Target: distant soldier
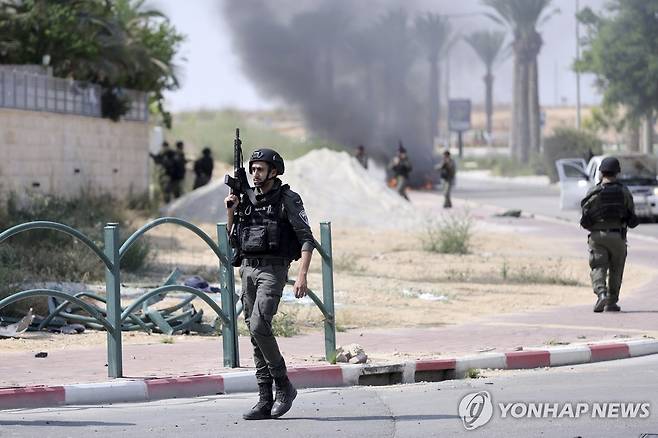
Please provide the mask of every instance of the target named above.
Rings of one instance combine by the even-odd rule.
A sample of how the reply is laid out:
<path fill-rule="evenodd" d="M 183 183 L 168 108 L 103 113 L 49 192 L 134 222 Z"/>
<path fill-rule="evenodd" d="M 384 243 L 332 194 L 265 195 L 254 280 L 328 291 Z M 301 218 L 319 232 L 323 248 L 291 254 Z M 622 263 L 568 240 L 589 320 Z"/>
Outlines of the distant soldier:
<path fill-rule="evenodd" d="M 400 140 L 398 147 L 398 152 L 389 165 L 389 170 L 391 170 L 397 182 L 397 190 L 400 195 L 401 196 L 408 201 L 410 201 L 406 193 L 406 189 L 408 185 L 409 176 L 412 170 L 411 164 L 407 155 L 407 152 Z"/>
<path fill-rule="evenodd" d="M 444 190 L 444 201 L 443 208 L 452 208 L 451 197 L 451 192 L 454 184 L 456 173 L 456 164 L 452 158 L 450 153 L 447 149 L 443 154 L 443 158 L 441 162 L 437 167 L 440 173 L 440 177 L 444 182 L 443 192 Z"/>
<path fill-rule="evenodd" d="M 588 237 L 590 274 L 594 292 L 597 296 L 597 300 L 593 309 L 596 312 L 621 310 L 617 304 L 619 296 L 627 252 L 626 236 L 628 227 L 635 228 L 639 222 L 635 213 L 633 198 L 629 190 L 617 180 L 617 174 L 621 172 L 619 160 L 614 157 L 606 157 L 601 163 L 599 169 L 602 176 L 601 182 L 592 188 L 581 202 L 582 212 L 580 225 L 591 232 Z"/>
<path fill-rule="evenodd" d="M 193 189 L 196 189 L 205 185 L 211 180 L 213 170 L 214 166 L 214 162 L 210 148 L 206 147 L 202 150 L 202 157 L 198 159 L 194 162 L 194 167 L 195 179 Z"/>
<path fill-rule="evenodd" d="M 159 154 L 149 154 L 158 168 L 158 183 L 165 203 L 169 203 L 171 199 L 172 189 L 171 176 L 175 158 L 174 160 L 175 152 L 170 147 L 168 141 L 163 141 Z"/>
<path fill-rule="evenodd" d="M 184 143 L 180 140 L 176 142 L 176 149 L 174 153 L 173 163 L 170 176 L 171 182 L 171 193 L 174 199 L 180 198 L 183 190 L 183 182 L 185 177 L 187 160 L 184 151 Z"/>
<path fill-rule="evenodd" d="M 355 157 L 364 169 L 368 169 L 368 156 L 363 145 L 360 145 L 356 148 Z"/>

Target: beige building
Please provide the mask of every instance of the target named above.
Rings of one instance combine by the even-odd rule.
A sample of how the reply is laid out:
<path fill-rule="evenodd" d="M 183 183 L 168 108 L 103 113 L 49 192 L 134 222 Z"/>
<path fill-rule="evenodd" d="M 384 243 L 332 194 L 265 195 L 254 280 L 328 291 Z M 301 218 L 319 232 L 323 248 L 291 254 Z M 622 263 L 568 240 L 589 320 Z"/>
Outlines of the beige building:
<path fill-rule="evenodd" d="M 0 70 L 0 172 L 0 194 L 6 195 L 12 191 L 20 196 L 32 192 L 70 197 L 75 197 L 82 191 L 109 193 L 119 198 L 146 193 L 148 189 L 149 147 L 149 128 L 144 94 L 127 119 L 116 123 L 100 117 L 100 91 L 97 87 L 45 76 Z"/>

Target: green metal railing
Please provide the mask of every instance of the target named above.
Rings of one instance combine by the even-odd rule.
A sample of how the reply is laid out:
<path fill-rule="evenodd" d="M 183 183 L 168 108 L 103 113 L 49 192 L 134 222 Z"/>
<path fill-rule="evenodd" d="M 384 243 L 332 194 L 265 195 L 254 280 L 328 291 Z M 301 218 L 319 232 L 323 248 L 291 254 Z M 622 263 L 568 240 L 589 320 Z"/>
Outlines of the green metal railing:
<path fill-rule="evenodd" d="M 105 265 L 106 298 L 87 292 L 83 292 L 73 295 L 65 292 L 48 289 L 37 289 L 18 292 L 0 301 L 0 309 L 20 300 L 37 296 L 51 296 L 64 301 L 40 323 L 39 329 L 45 327 L 51 319 L 60 314 L 67 316 L 63 310 L 70 303 L 75 304 L 88 313 L 89 317 L 74 315 L 77 319 L 97 328 L 104 328 L 107 332 L 108 377 L 123 377 L 122 354 L 122 331 L 125 321 L 131 319 L 137 329 L 149 330 L 154 324 L 145 324 L 133 313 L 152 297 L 176 291 L 190 294 L 190 298 L 166 310 L 173 312 L 198 297 L 208 304 L 222 321 L 223 363 L 225 367 L 239 367 L 239 354 L 237 318 L 242 310 L 240 301 L 236 302 L 234 270 L 231 264 L 232 254 L 225 223 L 217 223 L 217 243 L 199 228 L 190 223 L 174 217 L 163 217 L 144 225 L 133 234 L 120 246 L 118 223 L 108 223 L 104 228 L 104 246 L 103 250 L 84 234 L 66 225 L 45 221 L 30 222 L 12 227 L 0 234 L 0 243 L 18 234 L 37 229 L 49 229 L 67 234 L 80 241 L 90 249 Z M 182 285 L 168 284 L 172 277 L 162 286 L 144 294 L 124 309 L 121 305 L 120 284 L 120 260 L 132 246 L 148 231 L 163 224 L 173 224 L 190 230 L 205 242 L 218 258 L 221 302 L 221 307 L 203 291 Z M 324 315 L 325 351 L 327 360 L 334 356 L 336 350 L 333 275 L 330 222 L 323 222 L 321 226 L 321 243 L 315 241 L 316 247 L 322 258 L 322 274 L 323 302 L 311 290 L 308 294 Z M 105 303 L 105 309 L 83 301 L 83 296 Z M 161 323 L 168 325 L 163 317 Z"/>

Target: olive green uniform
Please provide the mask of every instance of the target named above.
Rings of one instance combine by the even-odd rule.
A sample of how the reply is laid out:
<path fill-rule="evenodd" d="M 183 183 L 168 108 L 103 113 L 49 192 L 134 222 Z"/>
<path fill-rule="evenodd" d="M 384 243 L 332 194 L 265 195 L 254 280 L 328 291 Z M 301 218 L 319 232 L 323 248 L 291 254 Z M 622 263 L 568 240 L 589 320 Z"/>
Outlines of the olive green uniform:
<path fill-rule="evenodd" d="M 452 208 L 451 193 L 453 188 L 456 175 L 456 164 L 452 158 L 444 158 L 439 168 L 441 177 L 444 181 L 443 194 L 444 192 L 444 201 L 443 208 Z"/>
<path fill-rule="evenodd" d="M 617 303 L 622 282 L 623 274 L 627 252 L 626 235 L 626 227 L 635 227 L 639 223 L 635 214 L 632 194 L 626 187 L 617 182 L 609 183 L 600 183 L 589 190 L 587 195 L 581 203 L 582 211 L 581 225 L 590 231 L 588 238 L 590 274 L 594 293 L 598 296 L 607 296 L 608 305 Z M 616 185 L 621 192 L 618 200 L 605 199 L 606 195 L 602 191 L 603 187 Z M 607 210 L 613 213 L 600 213 Z"/>
<path fill-rule="evenodd" d="M 271 384 L 274 379 L 286 376 L 287 372 L 285 362 L 272 331 L 272 320 L 276 313 L 287 281 L 290 259 L 265 254 L 257 257 L 244 256 L 239 272 L 242 283 L 242 300 L 245 320 L 250 332 L 258 384 Z M 282 189 L 281 181 L 277 178 L 273 187 L 265 196 L 270 196 L 280 191 L 284 218 L 291 226 L 302 251 L 312 251 L 314 247 L 314 240 L 301 198 L 298 194 L 286 188 Z M 264 196 L 257 191 L 257 199 Z"/>
<path fill-rule="evenodd" d="M 152 157 L 157 167 L 157 174 L 158 184 L 165 203 L 170 202 L 172 193 L 172 169 L 174 165 L 175 157 L 175 152 L 169 148 L 163 150 L 156 155 L 151 154 Z"/>

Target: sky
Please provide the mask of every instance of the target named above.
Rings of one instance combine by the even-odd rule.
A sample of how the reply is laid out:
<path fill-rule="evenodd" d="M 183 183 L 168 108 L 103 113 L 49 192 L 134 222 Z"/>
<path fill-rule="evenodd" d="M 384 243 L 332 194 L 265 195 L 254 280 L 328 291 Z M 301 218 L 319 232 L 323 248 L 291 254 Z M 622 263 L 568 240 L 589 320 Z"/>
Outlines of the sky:
<path fill-rule="evenodd" d="M 253 84 L 242 72 L 239 54 L 234 51 L 233 44 L 222 10 L 222 0 L 152 0 L 149 4 L 158 8 L 168 15 L 173 25 L 188 37 L 182 46 L 179 59 L 181 67 L 182 88 L 166 94 L 169 107 L 175 111 L 202 109 L 234 108 L 247 110 L 268 109 L 283 106 L 283 102 L 271 100 L 259 93 L 257 84 Z M 562 104 L 576 105 L 576 76 L 570 69 L 576 51 L 574 15 L 576 0 L 553 0 L 553 4 L 560 11 L 539 28 L 545 42 L 539 57 L 540 103 L 549 106 Z M 480 86 L 483 72 L 475 56 L 465 44 L 461 43 L 450 57 L 450 97 L 471 98 L 475 104 L 483 102 L 483 92 Z M 416 0 L 417 7 L 441 13 L 452 14 L 483 12 L 487 10 L 477 0 Z M 497 103 L 510 103 L 512 94 L 512 62 L 510 57 L 499 65 L 495 72 L 494 98 Z M 497 25 L 483 15 L 472 17 L 454 18 L 454 27 L 463 33 L 484 28 L 494 29 Z M 581 80 L 581 101 L 585 104 L 597 104 L 601 100 L 590 75 L 582 75 Z M 580 7 L 589 6 L 596 10 L 600 8 L 605 0 L 580 0 Z M 403 0 L 391 0 L 389 4 L 402 6 L 410 3 Z M 353 0 L 362 4 L 373 0 Z M 268 0 L 274 2 L 285 0 Z"/>

